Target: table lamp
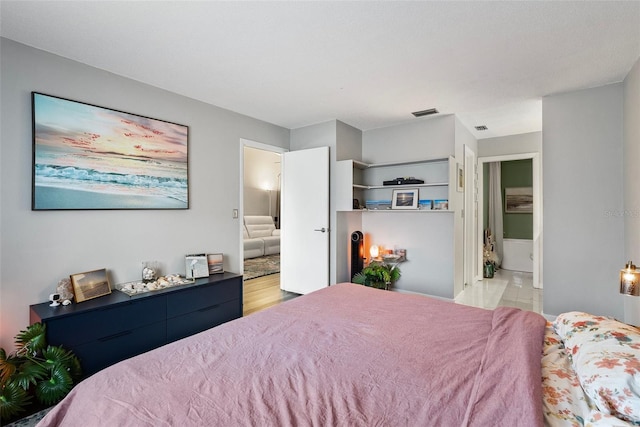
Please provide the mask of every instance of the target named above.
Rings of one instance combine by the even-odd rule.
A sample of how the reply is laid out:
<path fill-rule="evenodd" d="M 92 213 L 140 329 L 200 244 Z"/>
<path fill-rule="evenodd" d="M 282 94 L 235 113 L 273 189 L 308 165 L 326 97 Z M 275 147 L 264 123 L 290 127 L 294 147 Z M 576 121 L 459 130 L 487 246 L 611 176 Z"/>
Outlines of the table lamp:
<path fill-rule="evenodd" d="M 630 261 L 626 264 L 625 268 L 620 270 L 620 293 L 624 295 L 635 296 L 640 296 L 640 271 L 636 270 L 636 266 Z"/>

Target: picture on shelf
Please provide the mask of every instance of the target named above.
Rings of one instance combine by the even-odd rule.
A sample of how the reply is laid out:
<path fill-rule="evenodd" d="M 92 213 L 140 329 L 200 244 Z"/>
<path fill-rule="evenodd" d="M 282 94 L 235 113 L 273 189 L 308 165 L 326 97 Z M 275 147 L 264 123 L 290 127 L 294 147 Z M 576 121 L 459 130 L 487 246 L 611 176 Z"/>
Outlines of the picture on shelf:
<path fill-rule="evenodd" d="M 207 258 L 206 254 L 194 254 L 185 256 L 185 268 L 186 272 L 185 277 L 189 279 L 201 278 L 209 276 L 209 271 Z"/>
<path fill-rule="evenodd" d="M 392 209 L 405 209 L 403 210 L 417 209 L 418 207 L 419 196 L 418 195 L 418 189 L 393 189 L 392 205 Z"/>
<path fill-rule="evenodd" d="M 449 209 L 448 204 L 448 200 L 444 199 L 442 200 L 434 200 L 433 210 L 447 210 Z"/>
<path fill-rule="evenodd" d="M 105 269 L 98 270 L 81 273 L 73 274 L 70 277 L 71 283 L 73 287 L 76 304 L 91 299 L 106 295 L 111 293 L 111 289 L 107 274 Z"/>
<path fill-rule="evenodd" d="M 223 253 L 217 253 L 215 254 L 207 254 L 207 260 L 208 264 L 209 274 L 218 274 L 224 272 L 223 265 Z"/>

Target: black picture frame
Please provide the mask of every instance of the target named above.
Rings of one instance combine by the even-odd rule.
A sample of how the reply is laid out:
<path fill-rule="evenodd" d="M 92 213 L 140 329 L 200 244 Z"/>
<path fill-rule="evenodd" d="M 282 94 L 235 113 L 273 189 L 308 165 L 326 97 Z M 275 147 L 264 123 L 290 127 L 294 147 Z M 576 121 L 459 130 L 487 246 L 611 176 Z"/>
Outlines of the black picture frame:
<path fill-rule="evenodd" d="M 143 209 L 189 209 L 188 155 L 189 127 L 184 125 L 32 91 L 32 125 L 33 147 L 32 190 L 32 210 L 84 210 Z"/>

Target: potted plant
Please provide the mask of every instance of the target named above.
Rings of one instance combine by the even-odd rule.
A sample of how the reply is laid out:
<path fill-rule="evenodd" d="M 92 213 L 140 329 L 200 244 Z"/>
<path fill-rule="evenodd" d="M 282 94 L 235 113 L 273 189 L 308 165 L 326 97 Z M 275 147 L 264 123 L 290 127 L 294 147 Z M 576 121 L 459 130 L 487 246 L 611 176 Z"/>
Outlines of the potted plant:
<path fill-rule="evenodd" d="M 353 283 L 359 284 L 380 289 L 388 290 L 400 278 L 401 273 L 397 265 L 391 265 L 383 262 L 373 261 L 359 273 L 355 274 L 352 280 Z"/>
<path fill-rule="evenodd" d="M 36 322 L 17 334 L 15 338 L 16 351 L 8 355 L 4 349 L 0 347 L 0 418 L 4 421 L 24 411 L 31 405 L 41 404 L 45 407 L 50 406 L 61 400 L 71 389 L 75 381 L 81 377 L 81 370 L 79 361 L 75 355 L 59 346 L 53 346 L 47 345 L 45 335 L 45 325 Z M 32 402 L 35 395 L 36 402 Z"/>

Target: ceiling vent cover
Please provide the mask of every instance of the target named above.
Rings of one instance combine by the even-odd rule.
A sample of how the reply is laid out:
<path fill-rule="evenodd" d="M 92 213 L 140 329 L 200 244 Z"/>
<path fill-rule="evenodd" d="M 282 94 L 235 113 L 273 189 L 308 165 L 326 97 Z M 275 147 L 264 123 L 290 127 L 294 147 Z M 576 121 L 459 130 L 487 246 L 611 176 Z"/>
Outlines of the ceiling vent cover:
<path fill-rule="evenodd" d="M 415 112 L 411 113 L 416 117 L 420 117 L 435 114 L 439 113 L 437 109 L 436 108 L 433 108 L 429 109 Z"/>
<path fill-rule="evenodd" d="M 475 126 L 475 129 L 478 131 L 483 131 L 488 130 L 487 126 L 483 125 L 479 125 L 481 126 Z"/>

